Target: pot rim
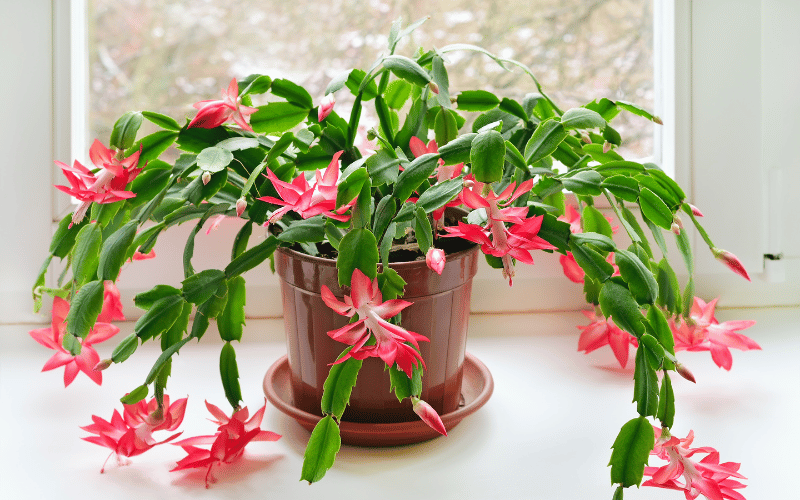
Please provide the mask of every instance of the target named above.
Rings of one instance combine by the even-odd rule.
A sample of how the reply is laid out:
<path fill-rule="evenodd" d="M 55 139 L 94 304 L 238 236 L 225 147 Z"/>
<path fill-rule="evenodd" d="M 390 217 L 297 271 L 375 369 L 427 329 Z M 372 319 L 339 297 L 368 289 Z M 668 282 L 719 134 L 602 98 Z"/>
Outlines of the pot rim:
<path fill-rule="evenodd" d="M 288 247 L 278 246 L 275 252 L 280 252 L 297 259 L 313 263 L 317 265 L 335 267 L 337 260 L 328 258 L 312 256 L 292 249 Z M 425 259 L 419 259 L 414 261 L 394 262 L 389 263 L 389 268 L 396 269 L 403 269 L 422 265 L 427 266 Z M 470 243 L 469 247 L 451 254 L 445 254 L 448 260 L 455 260 L 470 252 L 473 252 L 479 244 L 460 238 L 463 241 Z M 379 261 L 378 268 L 382 268 L 382 265 Z"/>

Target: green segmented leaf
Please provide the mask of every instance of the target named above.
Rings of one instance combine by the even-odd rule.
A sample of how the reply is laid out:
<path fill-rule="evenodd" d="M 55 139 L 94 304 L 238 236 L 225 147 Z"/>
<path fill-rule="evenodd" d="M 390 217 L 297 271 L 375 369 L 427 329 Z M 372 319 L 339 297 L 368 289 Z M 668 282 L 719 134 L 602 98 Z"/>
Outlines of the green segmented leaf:
<path fill-rule="evenodd" d="M 268 258 L 273 254 L 279 243 L 277 237 L 271 236 L 263 242 L 247 250 L 240 255 L 228 264 L 224 271 L 226 277 L 229 278 L 239 275 L 255 267 Z"/>
<path fill-rule="evenodd" d="M 667 205 L 654 193 L 649 189 L 645 187 L 640 190 L 639 202 L 643 215 L 649 220 L 661 228 L 669 230 L 673 221 L 673 214 Z"/>
<path fill-rule="evenodd" d="M 282 97 L 291 103 L 307 110 L 309 110 L 314 107 L 312 98 L 308 92 L 302 87 L 291 81 L 284 79 L 276 79 L 272 81 L 270 89 L 271 93 L 277 96 Z"/>
<path fill-rule="evenodd" d="M 426 213 L 422 207 L 418 207 L 415 212 L 415 234 L 420 250 L 423 254 L 427 254 L 428 249 L 433 245 L 433 237 L 431 225 Z"/>
<path fill-rule="evenodd" d="M 356 383 L 357 377 L 363 361 L 352 358 L 350 358 L 345 361 L 337 364 L 332 365 L 323 387 L 323 395 L 321 401 L 321 408 L 324 415 L 332 415 L 338 420 L 340 420 L 349 402 L 351 392 Z M 336 360 L 340 359 L 350 351 L 349 346 Z"/>
<path fill-rule="evenodd" d="M 257 108 L 260 110 L 250 116 L 250 125 L 256 133 L 267 134 L 273 134 L 287 131 L 299 124 L 308 116 L 308 109 L 289 102 L 274 102 Z"/>
<path fill-rule="evenodd" d="M 85 284 L 81 287 L 73 298 L 70 304 L 70 309 L 66 319 L 67 325 L 67 332 L 76 338 L 85 338 L 93 327 L 102 309 L 103 305 L 104 284 L 102 280 L 96 280 Z M 81 352 L 79 345 L 77 348 L 69 349 L 73 355 L 77 355 Z"/>
<path fill-rule="evenodd" d="M 133 242 L 139 222 L 136 220 L 131 220 L 107 238 L 103 243 L 100 253 L 98 264 L 98 277 L 102 280 L 107 280 L 116 281 L 125 258 L 126 252 Z"/>
<path fill-rule="evenodd" d="M 439 152 L 441 159 L 445 161 L 445 165 L 454 165 L 460 163 L 465 163 L 470 161 L 472 142 L 477 134 L 473 133 L 468 133 L 459 136 L 447 144 L 439 148 Z"/>
<path fill-rule="evenodd" d="M 600 185 L 603 179 L 602 176 L 593 170 L 583 170 L 571 176 L 559 178 L 564 187 L 576 194 L 590 196 L 597 196 L 603 193 Z"/>
<path fill-rule="evenodd" d="M 579 129 L 589 129 L 598 128 L 603 129 L 606 125 L 606 120 L 598 113 L 592 110 L 585 108 L 574 108 L 566 111 L 561 118 L 561 122 L 566 130 Z"/>
<path fill-rule="evenodd" d="M 138 387 L 126 395 L 119 399 L 123 404 L 130 405 L 135 404 L 142 400 L 146 398 L 148 394 L 148 387 L 146 384 Z"/>
<path fill-rule="evenodd" d="M 645 327 L 643 324 L 644 318 L 642 315 L 638 304 L 628 289 L 610 280 L 605 282 L 599 296 L 599 304 L 605 317 L 612 317 L 615 324 L 624 330 L 634 335 L 638 338 L 644 333 Z"/>
<path fill-rule="evenodd" d="M 487 131 L 478 133 L 473 139 L 470 152 L 471 172 L 478 182 L 489 183 L 500 181 L 502 177 L 505 158 L 505 141 L 500 133 L 495 130 L 489 130 Z"/>
<path fill-rule="evenodd" d="M 306 480 L 310 484 L 318 481 L 322 479 L 327 471 L 333 465 L 336 456 L 341 446 L 341 438 L 338 424 L 334 420 L 330 414 L 319 421 L 312 432 L 305 452 L 301 476 L 301 480 Z"/>
<path fill-rule="evenodd" d="M 619 268 L 622 277 L 628 285 L 628 287 L 633 296 L 639 304 L 651 304 L 657 299 L 659 288 L 655 278 L 649 268 L 633 253 L 625 250 L 617 249 L 615 253 L 615 261 Z"/>
<path fill-rule="evenodd" d="M 185 279 L 182 283 L 183 296 L 187 302 L 198 304 L 206 302 L 214 293 L 223 281 L 225 281 L 226 275 L 223 271 L 214 269 L 208 269 L 195 274 Z"/>
<path fill-rule="evenodd" d="M 389 108 L 397 110 L 401 109 L 406 102 L 410 98 L 412 88 L 410 84 L 404 80 L 400 79 L 401 80 L 395 80 L 389 83 L 386 90 L 384 99 L 386 104 Z"/>
<path fill-rule="evenodd" d="M 426 86 L 431 80 L 430 75 L 416 62 L 404 56 L 398 55 L 390 55 L 383 59 L 383 66 L 391 71 L 400 78 L 420 87 Z"/>
<path fill-rule="evenodd" d="M 135 333 L 132 333 L 117 345 L 112 354 L 111 358 L 114 363 L 119 363 L 124 361 L 130 357 L 136 350 L 139 344 L 139 340 Z"/>
<path fill-rule="evenodd" d="M 226 398 L 232 407 L 236 408 L 242 400 L 241 390 L 239 382 L 239 375 L 234 347 L 227 341 L 223 346 L 220 357 L 220 370 L 221 378 Z"/>
<path fill-rule="evenodd" d="M 100 225 L 96 223 L 91 223 L 82 228 L 76 237 L 76 241 L 72 259 L 72 266 L 73 278 L 79 285 L 95 279 L 99 257 L 99 253 L 102 243 L 102 231 Z"/>
<path fill-rule="evenodd" d="M 428 153 L 418 157 L 407 166 L 399 175 L 393 189 L 393 196 L 400 201 L 406 201 L 411 195 L 434 171 L 438 164 L 439 154 L 433 153 Z"/>
<path fill-rule="evenodd" d="M 633 178 L 623 175 L 614 175 L 603 180 L 600 187 L 607 189 L 615 196 L 627 202 L 636 203 L 639 197 L 639 183 Z"/>
<path fill-rule="evenodd" d="M 659 396 L 659 404 L 656 417 L 661 423 L 663 427 L 671 428 L 674 422 L 675 410 L 675 399 L 670 377 L 667 371 L 664 371 L 664 376 L 662 380 L 661 389 Z"/>
<path fill-rule="evenodd" d="M 637 412 L 642 416 L 656 416 L 658 409 L 658 383 L 657 374 L 651 365 L 647 358 L 647 349 L 644 344 L 640 344 L 637 350 L 636 357 L 636 363 L 634 375 L 634 397 L 633 401 L 637 403 Z"/>
<path fill-rule="evenodd" d="M 217 319 L 217 326 L 222 340 L 229 341 L 241 341 L 243 333 L 243 325 L 245 325 L 246 288 L 244 278 L 239 275 L 228 280 L 228 295 L 224 309 Z"/>
<path fill-rule="evenodd" d="M 496 107 L 500 104 L 500 99 L 490 92 L 483 90 L 468 90 L 460 93 L 457 97 L 457 105 L 459 109 L 470 112 L 478 112 L 487 111 Z"/>
<path fill-rule="evenodd" d="M 155 362 L 148 375 L 145 383 L 146 385 L 151 383 L 155 380 L 165 363 L 167 363 L 171 357 L 183 347 L 187 343 L 193 338 L 187 337 L 173 344 L 162 352 Z"/>
<path fill-rule="evenodd" d="M 131 112 L 126 113 L 117 120 L 113 127 L 109 142 L 111 147 L 124 150 L 131 147 L 135 141 L 136 135 L 143 121 L 143 116 L 141 112 Z"/>
<path fill-rule="evenodd" d="M 611 483 L 620 483 L 623 487 L 638 486 L 641 482 L 645 466 L 648 462 L 649 455 L 655 444 L 655 437 L 652 425 L 645 417 L 639 417 L 628 422 L 622 427 L 612 447 L 613 451 L 609 464 L 611 468 Z"/>
<path fill-rule="evenodd" d="M 177 121 L 170 117 L 166 115 L 150 111 L 143 111 L 142 116 L 158 126 L 164 129 L 175 131 L 179 131 L 181 128 Z"/>
<path fill-rule="evenodd" d="M 340 242 L 337 262 L 339 286 L 349 286 L 354 269 L 360 269 L 369 279 L 374 279 L 377 274 L 377 265 L 379 258 L 376 239 L 372 232 L 364 227 L 348 231 Z"/>
<path fill-rule="evenodd" d="M 549 119 L 540 123 L 536 128 L 533 134 L 526 145 L 524 154 L 527 164 L 532 164 L 554 153 L 558 147 L 568 134 L 564 127 L 560 122 L 553 119 Z"/>
<path fill-rule="evenodd" d="M 134 332 L 143 342 L 149 339 L 159 336 L 170 328 L 175 322 L 181 314 L 184 304 L 184 299 L 180 296 L 169 295 L 156 301 L 145 314 L 141 316 L 134 326 Z"/>
<path fill-rule="evenodd" d="M 585 245 L 579 244 L 576 240 L 572 239 L 569 244 L 570 249 L 578 265 L 592 278 L 603 283 L 610 278 L 614 271 L 613 266 L 606 261 L 605 257 L 594 250 Z"/>

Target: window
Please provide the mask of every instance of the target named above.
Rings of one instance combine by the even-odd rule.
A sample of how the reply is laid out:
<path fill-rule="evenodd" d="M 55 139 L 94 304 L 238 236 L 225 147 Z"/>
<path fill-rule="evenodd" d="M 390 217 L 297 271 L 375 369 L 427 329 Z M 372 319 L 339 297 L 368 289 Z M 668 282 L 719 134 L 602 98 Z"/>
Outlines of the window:
<path fill-rule="evenodd" d="M 664 164 L 675 163 L 677 178 L 692 190 L 692 200 L 707 212 L 709 228 L 720 246 L 736 250 L 756 275 L 761 267 L 761 253 L 783 252 L 788 276 L 783 285 L 762 283 L 748 288 L 719 279 L 707 295 L 723 293 L 726 297 L 735 296 L 728 304 L 796 303 L 798 295 L 800 237 L 791 216 L 780 221 L 777 215 L 788 209 L 792 186 L 800 185 L 796 160 L 783 145 L 790 144 L 798 129 L 790 110 L 800 106 L 795 90 L 800 80 L 800 60 L 792 56 L 799 48 L 794 29 L 800 20 L 800 4 L 738 0 L 734 4 L 726 0 L 654 0 L 656 82 L 666 82 L 664 96 L 652 96 L 666 125 L 662 128 Z M 84 39 L 69 32 L 81 33 L 87 16 L 86 0 L 63 2 L 33 0 L 12 7 L 3 35 L 7 41 L 26 39 L 27 55 L 20 59 L 14 51 L 3 51 L 0 58 L 11 74 L 27 75 L 8 93 L 25 107 L 8 109 L 18 120 L 1 124 L 4 138 L 13 142 L 6 164 L 30 165 L 23 178 L 16 179 L 16 170 L 3 168 L 4 180 L 18 184 L 21 199 L 38 201 L 27 209 L 25 229 L 4 248 L 10 259 L 46 246 L 52 218 L 62 213 L 40 186 L 62 180 L 59 172 L 51 172 L 52 158 L 65 161 L 86 155 L 88 142 L 71 140 L 88 129 L 80 124 L 85 108 L 69 96 L 85 95 L 81 75 L 87 87 L 90 82 L 80 68 L 86 52 Z M 20 321 L 27 317 L 18 311 L 30 311 L 29 279 L 39 267 L 38 257 L 3 275 L 3 321 Z M 746 215 L 739 201 L 745 199 L 763 203 L 763 209 Z M 18 130 L 41 130 L 41 123 L 53 123 L 53 136 L 32 133 L 18 134 Z M 385 33 L 373 18 L 364 19 L 365 33 Z M 419 18 L 416 12 L 389 9 L 386 20 L 400 14 L 407 19 Z M 18 213 L 20 200 L 4 200 L 4 213 Z M 457 16 L 450 18 L 460 32 L 469 33 L 468 22 Z M 313 28 L 320 37 L 337 32 L 322 22 Z M 222 85 L 210 81 L 202 98 L 213 96 Z M 241 76 L 253 70 L 251 66 L 230 68 L 226 73 Z M 196 35 L 213 36 L 215 27 L 211 23 Z M 52 108 L 42 96 L 55 89 Z M 433 21 L 428 24 L 433 43 L 438 45 Z M 524 10 L 525 19 L 538 16 L 540 11 Z M 195 2 L 199 10 L 220 2 Z M 302 80 L 288 69 L 281 76 Z M 119 3 L 131 9 L 137 4 L 126 1 Z M 515 282 L 514 295 L 524 295 Z M 721 269 L 718 263 L 710 262 L 709 269 Z M 471 4 L 461 10 L 477 13 Z M 491 23 L 502 17 L 491 12 Z M 500 2 L 491 9 L 509 8 Z M 626 99 L 644 102 L 626 93 Z M 387 8 L 371 3 L 376 11 Z M 192 99 L 180 98 L 175 102 L 186 103 Z M 352 40 L 350 51 L 359 52 Z M 542 259 L 538 259 L 536 269 L 542 269 Z M 118 112 L 128 107 L 114 105 Z M 366 39 L 355 45 L 373 43 Z M 766 196 L 771 191 L 782 196 Z M 753 237 L 740 238 L 744 232 Z"/>

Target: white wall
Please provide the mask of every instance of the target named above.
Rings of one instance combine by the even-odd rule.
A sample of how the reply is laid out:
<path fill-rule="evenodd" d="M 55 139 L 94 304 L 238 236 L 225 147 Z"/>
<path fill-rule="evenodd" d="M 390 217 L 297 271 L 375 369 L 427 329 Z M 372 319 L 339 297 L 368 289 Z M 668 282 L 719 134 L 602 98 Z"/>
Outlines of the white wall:
<path fill-rule="evenodd" d="M 0 323 L 35 320 L 30 290 L 40 265 L 46 254 L 51 232 L 51 213 L 52 195 L 51 168 L 53 157 L 53 114 L 52 21 L 50 0 L 27 0 L 23 2 L 4 0 L 0 3 L 0 92 L 3 102 L 0 123 L 0 187 L 3 191 L 0 199 Z"/>

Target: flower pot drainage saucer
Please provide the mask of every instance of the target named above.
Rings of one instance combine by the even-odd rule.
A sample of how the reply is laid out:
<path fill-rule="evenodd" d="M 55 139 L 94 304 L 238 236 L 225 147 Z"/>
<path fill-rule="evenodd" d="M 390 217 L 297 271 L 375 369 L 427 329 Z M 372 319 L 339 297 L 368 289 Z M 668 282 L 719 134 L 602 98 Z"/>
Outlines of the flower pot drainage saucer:
<path fill-rule="evenodd" d="M 429 440 L 441 435 L 420 420 L 406 422 L 392 423 L 359 423 L 343 421 L 340 426 L 341 438 L 344 444 L 363 446 L 389 446 L 410 444 Z M 485 404 L 492 394 L 494 384 L 491 374 L 485 365 L 473 355 L 465 353 L 462 387 L 463 405 L 453 412 L 441 416 L 442 421 L 448 431 L 455 427 L 461 420 L 475 412 Z M 291 374 L 287 356 L 283 356 L 270 367 L 263 381 L 263 388 L 267 398 L 276 408 L 293 418 L 310 432 L 321 417 L 301 410 L 293 406 L 291 390 Z"/>

